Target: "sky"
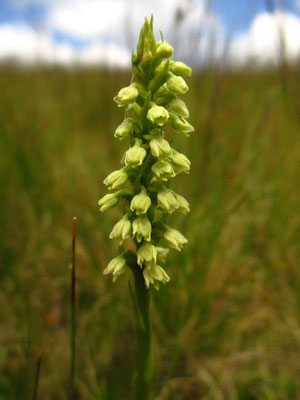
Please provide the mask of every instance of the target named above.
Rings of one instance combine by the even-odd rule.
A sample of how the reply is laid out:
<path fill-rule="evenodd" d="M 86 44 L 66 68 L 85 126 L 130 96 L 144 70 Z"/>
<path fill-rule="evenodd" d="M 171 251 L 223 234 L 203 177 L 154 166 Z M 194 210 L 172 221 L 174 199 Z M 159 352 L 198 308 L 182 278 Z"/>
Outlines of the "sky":
<path fill-rule="evenodd" d="M 145 16 L 154 15 L 154 28 L 158 38 L 160 28 L 164 32 L 164 36 L 176 49 L 174 56 L 196 65 L 211 63 L 227 62 L 234 66 L 240 66 L 250 62 L 259 65 L 267 65 L 278 62 L 282 56 L 282 48 L 286 58 L 292 62 L 300 60 L 300 0 L 0 0 L 0 61 L 13 60 L 27 64 L 43 63 L 50 64 L 60 64 L 68 66 L 76 64 L 83 65 L 103 64 L 110 67 L 127 68 L 130 64 L 131 51 L 135 44 Z"/>

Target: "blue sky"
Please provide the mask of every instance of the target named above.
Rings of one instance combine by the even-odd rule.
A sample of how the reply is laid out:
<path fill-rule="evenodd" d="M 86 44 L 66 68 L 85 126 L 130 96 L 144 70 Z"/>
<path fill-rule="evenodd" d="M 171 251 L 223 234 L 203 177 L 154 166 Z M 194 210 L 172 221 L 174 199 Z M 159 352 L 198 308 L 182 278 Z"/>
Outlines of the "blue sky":
<path fill-rule="evenodd" d="M 35 22 L 37 20 L 43 19 L 47 14 L 48 6 L 46 7 L 41 3 L 34 2 L 34 1 L 23 4 L 9 0 L 1 0 L 0 5 L 0 23 L 7 22 L 22 22 L 30 24 Z"/>
<path fill-rule="evenodd" d="M 297 35 L 300 28 L 300 0 L 210 0 L 176 0 L 0 0 L 0 58 L 10 54 L 16 55 L 21 47 L 22 57 L 25 57 L 26 49 L 31 52 L 31 59 L 38 46 L 35 42 L 40 41 L 40 36 L 34 37 L 37 28 L 44 32 L 42 47 L 50 58 L 50 52 L 60 51 L 61 56 L 70 58 L 71 54 L 81 57 L 83 53 L 79 53 L 74 50 L 89 48 L 89 56 L 97 61 L 97 53 L 103 57 L 113 59 L 113 52 L 121 51 L 118 57 L 124 56 L 126 46 L 130 45 L 126 38 L 130 34 L 132 40 L 136 40 L 143 16 L 153 12 L 158 26 L 166 32 L 171 32 L 170 27 L 174 5 L 178 4 L 185 9 L 190 10 L 186 25 L 182 32 L 183 37 L 193 25 L 198 26 L 203 25 L 205 31 L 216 29 L 219 33 L 219 43 L 224 37 L 227 31 L 235 43 L 235 50 L 243 51 L 243 45 L 247 44 L 248 52 L 264 51 L 268 45 L 273 46 L 272 42 L 275 36 L 273 24 L 271 20 L 272 14 L 266 14 L 266 3 L 274 6 L 275 10 L 284 9 L 284 17 L 279 18 L 289 30 L 287 37 L 291 44 L 291 54 L 298 50 L 298 44 L 297 39 L 292 37 Z M 27 41 L 23 47 L 14 42 L 20 41 L 25 36 Z M 210 18 L 206 13 L 209 2 L 211 6 Z M 7 42 L 1 49 L 1 38 Z M 261 37 L 260 43 L 254 43 L 257 37 Z M 126 32 L 126 26 L 130 26 L 130 33 Z M 66 47 L 56 47 L 62 44 Z"/>
<path fill-rule="evenodd" d="M 296 0 L 271 0 L 226 0 L 212 0 L 213 8 L 222 18 L 226 27 L 232 30 L 234 34 L 238 34 L 242 32 L 247 30 L 251 22 L 256 15 L 266 11 L 266 3 L 271 4 L 276 7 L 281 7 L 288 11 L 300 16 L 300 9 L 296 5 Z"/>
<path fill-rule="evenodd" d="M 266 0 L 212 0 L 212 8 L 222 19 L 225 26 L 236 34 L 246 30 L 255 15 L 266 10 Z M 0 0 L 0 23 L 11 22 L 22 22 L 30 25 L 45 20 L 52 5 L 51 1 L 25 0 Z M 296 0 L 269 0 L 269 4 L 272 4 L 278 7 L 282 7 L 287 10 L 299 16 L 300 16 L 300 8 Z"/>

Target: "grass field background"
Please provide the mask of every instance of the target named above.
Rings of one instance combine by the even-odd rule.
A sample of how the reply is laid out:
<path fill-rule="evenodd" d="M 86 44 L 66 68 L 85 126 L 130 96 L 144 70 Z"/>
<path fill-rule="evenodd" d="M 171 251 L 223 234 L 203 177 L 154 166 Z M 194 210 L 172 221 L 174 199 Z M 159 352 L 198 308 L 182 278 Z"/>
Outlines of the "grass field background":
<path fill-rule="evenodd" d="M 178 139 L 175 146 L 192 159 L 191 174 L 176 177 L 176 190 L 187 198 L 191 205 L 191 213 L 184 217 L 173 214 L 171 223 L 182 231 L 190 241 L 182 253 L 172 252 L 166 269 L 171 278 L 171 282 L 153 294 L 152 307 L 156 372 L 154 388 L 159 400 L 224 400 L 291 400 L 300 398 L 300 133 L 299 72 L 291 70 L 251 72 L 231 72 L 208 71 L 196 74 L 189 81 L 190 90 L 185 98 L 195 130 L 190 139 Z M 130 386 L 135 363 L 135 342 L 134 319 L 128 285 L 129 273 L 114 284 L 101 273 L 117 250 L 116 244 L 107 237 L 121 214 L 117 209 L 100 215 L 96 201 L 107 192 L 102 180 L 118 166 L 126 145 L 112 137 L 124 115 L 111 100 L 118 90 L 129 83 L 130 74 L 96 70 L 29 69 L 23 70 L 2 67 L 0 73 L 0 200 L 0 267 L 1 271 L 0 314 L 0 400 L 32 399 L 37 358 L 42 356 L 38 398 L 45 400 L 64 400 L 68 398 L 69 366 L 69 290 L 72 216 L 77 216 L 77 283 L 78 293 L 77 384 L 78 400 L 130 400 Z"/>

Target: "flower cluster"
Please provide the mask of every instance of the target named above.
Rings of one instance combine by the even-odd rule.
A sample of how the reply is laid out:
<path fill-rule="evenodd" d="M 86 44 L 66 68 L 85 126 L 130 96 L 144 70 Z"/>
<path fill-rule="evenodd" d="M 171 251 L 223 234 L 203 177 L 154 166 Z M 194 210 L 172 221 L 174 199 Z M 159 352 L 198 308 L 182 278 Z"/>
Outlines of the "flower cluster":
<path fill-rule="evenodd" d="M 172 60 L 173 48 L 161 37 L 161 41 L 156 42 L 153 32 L 153 19 L 149 22 L 146 18 L 140 34 L 136 52 L 132 56 L 133 77 L 130 86 L 121 89 L 114 99 L 118 106 L 125 109 L 125 119 L 116 130 L 114 136 L 120 140 L 129 139 L 131 143 L 122 160 L 123 167 L 107 176 L 104 183 L 109 190 L 117 190 L 113 193 L 106 194 L 99 202 L 101 212 L 113 207 L 122 202 L 124 211 L 123 217 L 113 228 L 109 238 L 119 238 L 121 253 L 110 262 L 104 273 L 112 273 L 114 280 L 128 268 L 140 267 L 147 287 L 153 284 L 158 290 L 159 282 L 166 283 L 170 278 L 160 264 L 165 262 L 170 247 L 180 251 L 187 240 L 179 231 L 166 225 L 166 216 L 176 211 L 186 214 L 189 210 L 187 199 L 170 189 L 170 179 L 183 172 L 189 174 L 190 162 L 188 158 L 171 147 L 171 140 L 167 140 L 164 133 L 164 127 L 169 123 L 175 134 L 188 136 L 194 129 L 187 120 L 189 112 L 185 104 L 178 96 L 184 94 L 189 90 L 184 78 L 191 76 L 191 69 L 182 62 L 176 62 Z M 135 244 L 136 252 L 123 248 L 123 242 L 132 239 Z"/>

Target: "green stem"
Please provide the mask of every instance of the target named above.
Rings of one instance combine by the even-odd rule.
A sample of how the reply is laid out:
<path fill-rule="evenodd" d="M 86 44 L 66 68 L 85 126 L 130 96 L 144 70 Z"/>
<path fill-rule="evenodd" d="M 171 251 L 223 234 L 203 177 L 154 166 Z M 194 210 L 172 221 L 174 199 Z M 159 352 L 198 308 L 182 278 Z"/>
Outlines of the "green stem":
<path fill-rule="evenodd" d="M 37 363 L 36 370 L 35 383 L 33 396 L 33 400 L 37 400 L 38 398 L 38 389 L 40 373 L 41 363 L 41 356 L 39 356 Z"/>
<path fill-rule="evenodd" d="M 150 292 L 145 285 L 142 271 L 138 265 L 133 269 L 135 290 L 132 295 L 135 311 L 137 342 L 137 371 L 134 390 L 136 400 L 150 400 L 150 389 L 153 376 L 152 343 L 151 337 L 152 335 L 151 322 L 149 310 L 150 300 Z"/>

